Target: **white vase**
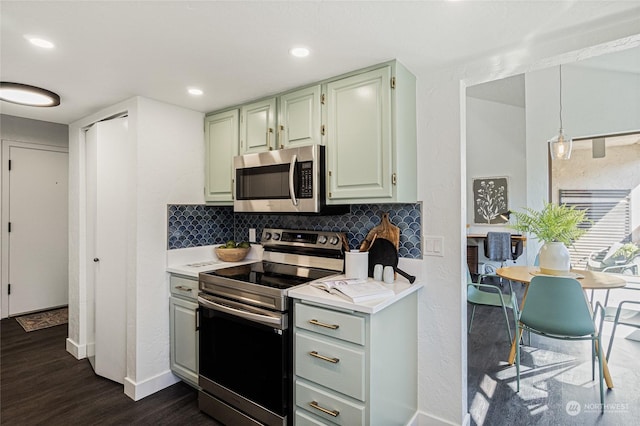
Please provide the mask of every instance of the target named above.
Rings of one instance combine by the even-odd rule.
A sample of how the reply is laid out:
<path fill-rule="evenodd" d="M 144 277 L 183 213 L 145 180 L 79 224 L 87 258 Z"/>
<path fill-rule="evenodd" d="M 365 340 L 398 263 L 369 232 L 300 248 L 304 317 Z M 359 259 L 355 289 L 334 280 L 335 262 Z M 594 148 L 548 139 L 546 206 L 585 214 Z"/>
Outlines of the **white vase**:
<path fill-rule="evenodd" d="M 571 263 L 570 258 L 570 254 L 564 243 L 558 242 L 546 242 L 541 248 L 539 252 L 539 264 L 541 273 L 551 275 L 566 275 L 570 270 Z"/>

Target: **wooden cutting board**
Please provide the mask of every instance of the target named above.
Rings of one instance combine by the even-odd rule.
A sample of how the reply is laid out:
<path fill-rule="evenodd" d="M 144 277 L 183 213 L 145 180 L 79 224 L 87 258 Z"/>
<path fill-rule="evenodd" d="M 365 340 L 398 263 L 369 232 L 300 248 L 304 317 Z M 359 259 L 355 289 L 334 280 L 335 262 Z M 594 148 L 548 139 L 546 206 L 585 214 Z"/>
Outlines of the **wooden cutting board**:
<path fill-rule="evenodd" d="M 360 251 L 368 251 L 374 241 L 378 238 L 388 239 L 395 247 L 397 251 L 399 247 L 400 229 L 389 221 L 389 214 L 386 212 L 382 214 L 381 223 L 370 230 L 365 239 L 360 246 Z"/>

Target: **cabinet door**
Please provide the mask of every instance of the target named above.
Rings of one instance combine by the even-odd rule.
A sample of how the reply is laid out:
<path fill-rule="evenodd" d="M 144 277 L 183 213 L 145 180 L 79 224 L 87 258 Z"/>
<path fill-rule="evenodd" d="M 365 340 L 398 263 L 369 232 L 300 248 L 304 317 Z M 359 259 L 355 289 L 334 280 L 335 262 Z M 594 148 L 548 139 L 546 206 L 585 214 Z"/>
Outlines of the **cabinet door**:
<path fill-rule="evenodd" d="M 170 339 L 171 343 L 170 354 L 170 367 L 173 372 L 194 386 L 198 386 L 198 331 L 196 330 L 198 305 L 197 303 L 174 297 L 170 297 Z"/>
<path fill-rule="evenodd" d="M 206 153 L 205 174 L 205 200 L 209 202 L 217 202 L 221 204 L 230 204 L 233 199 L 233 157 L 238 155 L 239 138 L 238 137 L 239 127 L 238 122 L 239 112 L 237 109 L 205 117 L 205 149 Z"/>
<path fill-rule="evenodd" d="M 321 117 L 320 98 L 321 94 L 320 85 L 311 87 L 284 94 L 279 98 L 278 137 L 279 148 L 284 148 L 315 144 L 321 144 Z"/>
<path fill-rule="evenodd" d="M 242 153 L 249 153 L 269 151 L 276 148 L 275 122 L 276 104 L 276 99 L 273 98 L 256 102 L 241 107 L 241 111 L 240 144 Z"/>
<path fill-rule="evenodd" d="M 383 199 L 392 199 L 392 180 L 391 93 L 391 68 L 387 66 L 379 69 L 328 83 L 326 90 L 327 113 L 326 122 L 326 141 L 328 160 L 328 200 L 341 203 L 352 200 Z"/>

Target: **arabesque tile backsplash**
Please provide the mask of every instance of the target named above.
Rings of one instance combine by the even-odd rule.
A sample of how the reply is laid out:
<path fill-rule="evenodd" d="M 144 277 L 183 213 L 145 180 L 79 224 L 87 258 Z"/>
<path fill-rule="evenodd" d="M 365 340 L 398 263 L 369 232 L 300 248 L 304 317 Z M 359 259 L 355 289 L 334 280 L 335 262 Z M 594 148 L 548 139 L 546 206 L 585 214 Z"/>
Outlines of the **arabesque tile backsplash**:
<path fill-rule="evenodd" d="M 340 215 L 318 216 L 275 214 L 258 214 L 234 213 L 232 207 L 201 205 L 168 205 L 168 250 L 225 243 L 227 240 L 247 241 L 250 228 L 256 228 L 258 243 L 264 227 L 345 232 L 351 249 L 357 248 L 371 229 L 380 223 L 382 212 L 388 212 L 390 221 L 400 228 L 400 236 L 399 257 L 414 258 L 422 258 L 421 241 L 421 204 L 365 204 L 351 205 L 349 213 Z"/>

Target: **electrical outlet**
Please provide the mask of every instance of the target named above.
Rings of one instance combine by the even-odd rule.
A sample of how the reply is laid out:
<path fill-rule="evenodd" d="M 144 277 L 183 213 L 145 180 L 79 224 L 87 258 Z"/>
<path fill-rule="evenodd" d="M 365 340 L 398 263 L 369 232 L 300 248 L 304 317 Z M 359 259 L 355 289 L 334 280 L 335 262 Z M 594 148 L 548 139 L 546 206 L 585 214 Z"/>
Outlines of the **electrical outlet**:
<path fill-rule="evenodd" d="M 424 236 L 424 255 L 429 256 L 435 256 L 444 257 L 444 237 L 440 236 Z"/>
<path fill-rule="evenodd" d="M 250 228 L 249 231 L 249 242 L 254 243 L 256 242 L 256 229 L 254 228 Z"/>

